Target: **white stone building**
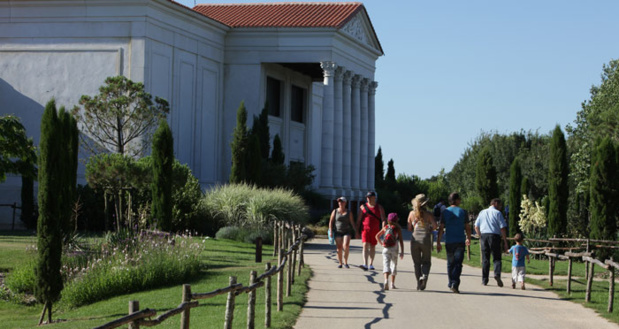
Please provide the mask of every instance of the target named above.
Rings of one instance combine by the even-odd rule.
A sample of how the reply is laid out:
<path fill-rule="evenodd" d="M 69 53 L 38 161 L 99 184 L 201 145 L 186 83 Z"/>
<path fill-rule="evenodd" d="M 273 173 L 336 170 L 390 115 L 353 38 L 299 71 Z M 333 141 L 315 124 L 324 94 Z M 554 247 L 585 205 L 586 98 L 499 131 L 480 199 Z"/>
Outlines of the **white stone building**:
<path fill-rule="evenodd" d="M 95 95 L 107 76 L 123 75 L 134 81 L 144 82 L 148 93 L 169 100 L 171 111 L 168 120 L 173 131 L 176 157 L 188 165 L 204 187 L 227 182 L 231 163 L 230 144 L 237 109 L 244 100 L 249 119 L 258 114 L 268 99 L 271 112 L 269 119 L 271 136 L 280 135 L 287 161 L 302 162 L 316 166 L 314 188 L 332 200 L 341 195 L 359 201 L 374 184 L 375 127 L 375 62 L 383 52 L 363 4 L 330 2 L 254 4 L 201 4 L 192 9 L 168 0 L 61 0 L 37 1 L 0 1 L 0 113 L 18 115 L 37 145 L 40 133 L 40 120 L 45 104 L 53 97 L 59 107 L 72 108 L 83 94 Z M 10 175 L 5 183 L 0 184 L 0 204 L 19 203 L 21 179 Z M 12 210 L 6 207 L 0 207 L 0 228 L 11 227 Z"/>

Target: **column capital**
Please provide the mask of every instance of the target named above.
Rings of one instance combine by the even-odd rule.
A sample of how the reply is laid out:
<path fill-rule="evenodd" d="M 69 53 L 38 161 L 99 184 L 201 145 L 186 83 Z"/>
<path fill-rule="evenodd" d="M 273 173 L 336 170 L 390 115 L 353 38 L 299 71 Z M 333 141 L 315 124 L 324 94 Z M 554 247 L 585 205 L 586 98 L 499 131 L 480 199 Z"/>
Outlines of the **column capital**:
<path fill-rule="evenodd" d="M 360 87 L 363 92 L 367 92 L 369 87 L 370 79 L 366 78 L 362 78 L 360 82 Z"/>
<path fill-rule="evenodd" d="M 326 77 L 330 77 L 334 75 L 337 67 L 337 65 L 335 62 L 329 61 L 325 61 L 320 63 L 321 67 L 323 70 L 323 76 Z"/>
<path fill-rule="evenodd" d="M 361 83 L 361 81 L 363 77 L 360 75 L 357 74 L 352 77 L 351 83 L 354 89 L 355 88 L 359 88 Z"/>
<path fill-rule="evenodd" d="M 345 71 L 343 75 L 343 81 L 345 85 L 350 85 L 353 76 L 353 72 L 351 71 Z"/>
<path fill-rule="evenodd" d="M 369 84 L 369 92 L 371 95 L 375 95 L 376 94 L 376 90 L 378 86 L 378 82 L 374 81 L 371 81 Z"/>
<path fill-rule="evenodd" d="M 334 78 L 336 81 L 341 81 L 343 78 L 343 74 L 346 72 L 344 67 L 343 66 L 339 66 L 335 69 L 335 73 Z"/>

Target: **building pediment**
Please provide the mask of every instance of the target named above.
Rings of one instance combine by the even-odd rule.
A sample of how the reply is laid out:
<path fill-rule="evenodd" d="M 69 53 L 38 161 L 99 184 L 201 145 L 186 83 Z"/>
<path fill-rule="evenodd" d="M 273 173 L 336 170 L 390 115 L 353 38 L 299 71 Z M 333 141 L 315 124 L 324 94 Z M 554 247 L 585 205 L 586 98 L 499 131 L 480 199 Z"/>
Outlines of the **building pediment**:
<path fill-rule="evenodd" d="M 362 43 L 368 46 L 377 50 L 382 54 L 384 54 L 381 46 L 371 23 L 367 14 L 364 10 L 360 10 L 346 22 L 340 30 L 346 34 L 352 37 Z"/>

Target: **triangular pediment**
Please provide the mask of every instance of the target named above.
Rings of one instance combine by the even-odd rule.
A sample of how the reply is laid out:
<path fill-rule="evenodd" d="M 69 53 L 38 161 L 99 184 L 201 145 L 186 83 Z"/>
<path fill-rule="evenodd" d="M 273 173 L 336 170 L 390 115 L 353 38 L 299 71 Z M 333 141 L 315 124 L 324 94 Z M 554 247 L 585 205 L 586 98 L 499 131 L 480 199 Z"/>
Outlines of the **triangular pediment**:
<path fill-rule="evenodd" d="M 384 54 L 383 50 L 377 37 L 373 27 L 365 10 L 360 10 L 345 23 L 340 30 L 341 31 L 346 34 L 357 40 L 361 43 L 365 45 L 375 49 L 382 54 Z"/>

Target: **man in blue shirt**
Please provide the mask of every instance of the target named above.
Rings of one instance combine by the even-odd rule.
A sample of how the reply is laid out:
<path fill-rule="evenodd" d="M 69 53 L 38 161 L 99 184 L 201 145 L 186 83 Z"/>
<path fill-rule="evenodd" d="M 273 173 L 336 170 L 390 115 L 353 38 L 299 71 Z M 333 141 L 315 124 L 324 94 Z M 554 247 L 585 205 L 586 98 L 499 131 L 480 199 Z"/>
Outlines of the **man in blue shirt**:
<path fill-rule="evenodd" d="M 462 264 L 464 257 L 465 246 L 470 245 L 470 240 L 471 232 L 466 211 L 459 207 L 461 200 L 458 192 L 454 192 L 449 195 L 448 202 L 451 205 L 442 212 L 437 241 L 437 251 L 441 252 L 441 241 L 445 229 L 446 229 L 445 238 L 445 245 L 447 257 L 448 287 L 455 293 L 459 293 L 460 277 L 462 270 Z M 466 239 L 464 234 L 462 233 L 466 233 Z"/>
<path fill-rule="evenodd" d="M 499 287 L 504 286 L 501 277 L 501 259 L 502 252 L 508 250 L 508 245 L 506 237 L 506 230 L 507 224 L 500 210 L 502 204 L 500 199 L 496 198 L 491 200 L 491 204 L 489 208 L 482 210 L 479 214 L 475 224 L 475 230 L 480 239 L 482 255 L 482 284 L 487 285 L 489 280 L 490 256 L 492 254 L 494 270 L 494 277 Z M 503 249 L 501 245 L 501 239 L 504 243 Z"/>

